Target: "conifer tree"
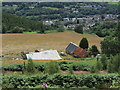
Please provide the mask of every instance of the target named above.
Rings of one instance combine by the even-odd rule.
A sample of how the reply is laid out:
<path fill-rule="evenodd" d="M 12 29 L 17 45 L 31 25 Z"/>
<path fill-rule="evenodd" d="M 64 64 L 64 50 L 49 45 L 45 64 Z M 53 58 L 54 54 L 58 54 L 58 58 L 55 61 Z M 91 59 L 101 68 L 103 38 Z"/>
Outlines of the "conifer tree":
<path fill-rule="evenodd" d="M 84 49 L 88 49 L 89 46 L 87 38 L 82 38 L 82 40 L 80 42 L 79 47 L 83 48 Z"/>

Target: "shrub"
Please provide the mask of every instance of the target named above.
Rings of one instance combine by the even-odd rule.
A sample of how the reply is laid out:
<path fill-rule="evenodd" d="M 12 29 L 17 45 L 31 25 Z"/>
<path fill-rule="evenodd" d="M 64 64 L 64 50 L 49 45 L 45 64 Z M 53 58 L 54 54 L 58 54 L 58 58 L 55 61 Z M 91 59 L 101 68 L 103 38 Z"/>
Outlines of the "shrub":
<path fill-rule="evenodd" d="M 45 68 L 45 73 L 52 74 L 58 73 L 60 70 L 58 63 L 54 61 L 52 61 L 48 63 Z"/>
<path fill-rule="evenodd" d="M 97 56 L 95 55 L 99 54 L 99 50 L 98 50 L 96 45 L 92 45 L 92 47 L 88 50 L 90 51 L 88 51 L 90 55 L 92 55 Z"/>
<path fill-rule="evenodd" d="M 99 59 L 96 64 L 96 70 L 101 70 L 102 69 L 102 65 Z"/>
<path fill-rule="evenodd" d="M 26 67 L 26 70 L 25 71 L 29 73 L 31 73 L 35 72 L 35 66 L 31 58 L 30 60 L 29 58 L 28 63 Z"/>
<path fill-rule="evenodd" d="M 96 72 L 96 68 L 97 67 L 93 66 L 91 68 L 91 73 L 95 73 Z"/>
<path fill-rule="evenodd" d="M 70 74 L 74 74 L 73 70 L 73 66 L 71 64 L 69 67 L 69 72 Z"/>
<path fill-rule="evenodd" d="M 3 66 L 3 69 L 6 71 L 22 71 L 24 66 L 21 64 L 17 64 L 15 65 L 11 65 Z"/>
<path fill-rule="evenodd" d="M 102 65 L 102 69 L 105 70 L 107 69 L 107 61 L 108 63 L 107 58 L 105 55 L 102 55 L 100 61 Z"/>
<path fill-rule="evenodd" d="M 91 71 L 91 66 L 85 65 L 73 65 L 73 70 L 76 71 L 82 70 L 83 71 Z"/>
<path fill-rule="evenodd" d="M 43 72 L 45 69 L 45 65 L 35 65 L 35 68 L 39 71 Z"/>
<path fill-rule="evenodd" d="M 69 69 L 69 66 L 65 64 L 61 64 L 63 65 L 60 65 L 60 69 L 64 71 Z"/>
<path fill-rule="evenodd" d="M 59 32 L 64 32 L 64 30 L 65 30 L 63 25 L 60 25 L 58 29 L 56 30 Z"/>

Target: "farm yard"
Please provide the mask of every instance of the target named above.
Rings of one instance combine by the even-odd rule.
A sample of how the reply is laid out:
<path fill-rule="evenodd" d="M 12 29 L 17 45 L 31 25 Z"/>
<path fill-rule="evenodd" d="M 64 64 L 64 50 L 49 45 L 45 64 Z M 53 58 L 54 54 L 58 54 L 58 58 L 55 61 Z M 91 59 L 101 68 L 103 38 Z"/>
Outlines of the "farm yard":
<path fill-rule="evenodd" d="M 42 34 L 3 34 L 2 37 L 2 45 L 3 57 L 4 55 L 3 60 L 7 60 L 7 59 L 9 60 L 13 58 L 21 58 L 20 53 L 23 51 L 27 52 L 34 51 L 36 49 L 43 49 L 48 50 L 46 49 L 51 49 L 55 50 L 54 49 L 58 50 L 58 52 L 65 51 L 65 49 L 70 42 L 75 42 L 73 43 L 79 44 L 80 40 L 84 37 L 86 37 L 88 39 L 90 46 L 95 45 L 100 49 L 100 43 L 103 39 L 104 38 L 99 38 L 99 37 L 86 34 L 78 34 L 74 32 L 60 32 L 62 33 L 58 33 Z"/>

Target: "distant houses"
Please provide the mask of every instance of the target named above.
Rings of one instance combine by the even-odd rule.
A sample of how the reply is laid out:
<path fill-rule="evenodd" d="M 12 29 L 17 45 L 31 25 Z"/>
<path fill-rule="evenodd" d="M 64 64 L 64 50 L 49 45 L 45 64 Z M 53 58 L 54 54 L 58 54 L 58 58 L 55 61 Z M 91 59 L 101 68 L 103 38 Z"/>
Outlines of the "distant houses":
<path fill-rule="evenodd" d="M 43 24 L 46 25 L 51 25 L 55 23 L 52 21 L 43 21 Z"/>
<path fill-rule="evenodd" d="M 43 21 L 43 24 L 46 25 L 53 25 L 57 22 L 55 21 L 59 22 L 64 25 L 64 29 L 69 29 L 73 30 L 74 29 L 76 25 L 83 24 L 84 25 L 83 30 L 87 30 L 91 28 L 90 27 L 94 26 L 97 22 L 101 23 L 107 20 L 111 21 L 116 20 L 117 20 L 118 15 L 108 14 L 105 14 L 101 15 L 97 15 L 89 16 L 78 18 L 71 18 L 65 17 L 67 18 L 62 18 L 62 20 L 49 20 Z"/>

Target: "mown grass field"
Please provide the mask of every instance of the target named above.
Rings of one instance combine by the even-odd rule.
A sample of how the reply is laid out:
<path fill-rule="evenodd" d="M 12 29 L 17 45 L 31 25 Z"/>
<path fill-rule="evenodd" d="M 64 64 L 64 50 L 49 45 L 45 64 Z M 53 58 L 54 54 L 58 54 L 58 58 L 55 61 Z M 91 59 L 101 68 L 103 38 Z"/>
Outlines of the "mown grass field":
<path fill-rule="evenodd" d="M 35 34 L 31 33 L 27 34 L 28 33 L 20 34 L 3 34 L 2 37 L 2 46 L 3 56 L 4 54 L 3 60 L 7 59 L 16 58 L 18 57 L 19 58 L 21 57 L 20 54 L 22 51 L 29 52 L 31 52 L 35 50 L 36 49 L 55 49 L 59 51 L 59 52 L 61 51 L 65 51 L 65 49 L 70 42 L 73 42 L 78 45 L 80 41 L 83 37 L 86 37 L 88 39 L 90 47 L 92 45 L 96 45 L 100 50 L 100 43 L 103 39 L 104 38 L 100 38 L 92 35 L 84 34 L 80 34 L 73 32 L 59 32 L 61 33 L 57 33 L 41 34 Z"/>

